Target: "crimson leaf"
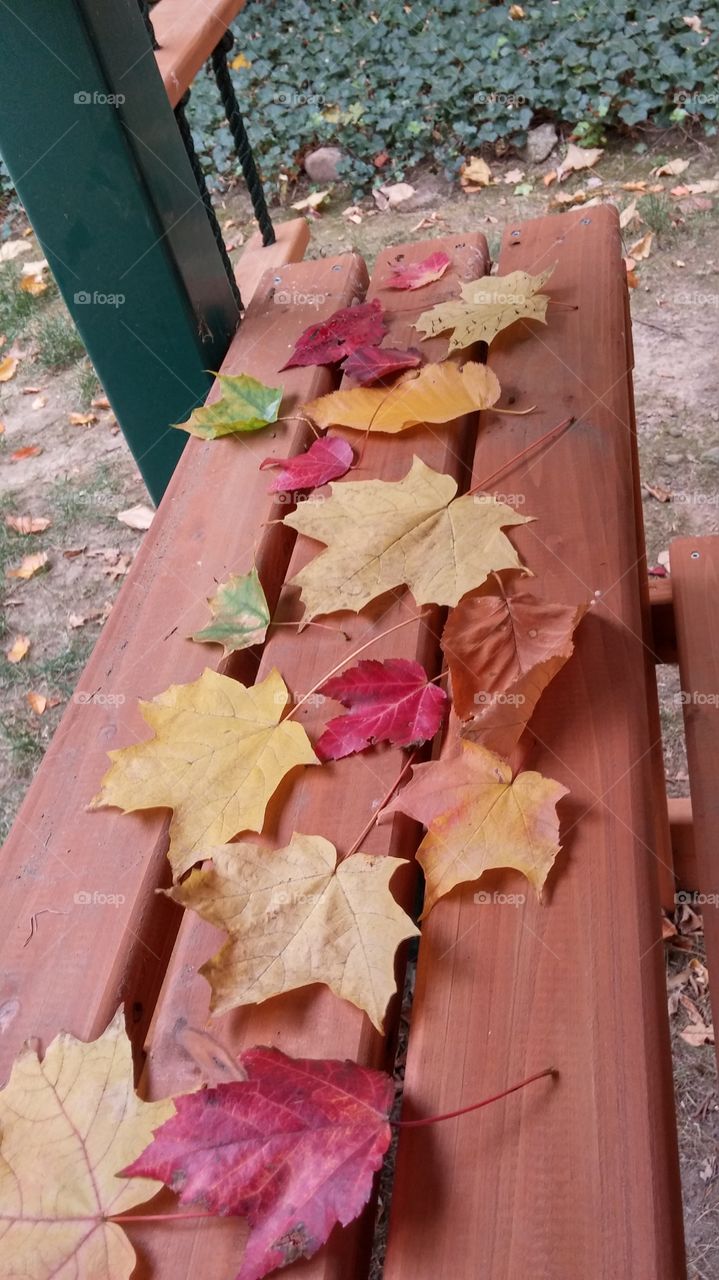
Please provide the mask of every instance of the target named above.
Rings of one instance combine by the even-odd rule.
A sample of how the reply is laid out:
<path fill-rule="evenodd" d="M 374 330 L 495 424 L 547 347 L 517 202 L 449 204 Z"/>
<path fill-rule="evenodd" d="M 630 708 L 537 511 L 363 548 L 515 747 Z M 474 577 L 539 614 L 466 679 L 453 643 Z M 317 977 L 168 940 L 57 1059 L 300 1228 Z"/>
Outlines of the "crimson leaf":
<path fill-rule="evenodd" d="M 374 742 L 385 741 L 404 747 L 420 743 L 433 737 L 442 723 L 448 697 L 442 689 L 428 682 L 426 673 L 419 663 L 405 659 L 389 659 L 385 661 L 364 660 L 340 675 L 325 682 L 318 691 L 350 708 L 348 713 L 329 721 L 314 748 L 317 755 L 323 761 L 340 758 L 366 748 Z"/>
<path fill-rule="evenodd" d="M 270 484 L 268 492 L 290 492 L 318 487 L 346 473 L 352 465 L 354 454 L 348 442 L 339 437 L 328 437 L 316 439 L 306 452 L 287 459 L 267 458 L 260 464 L 260 470 L 275 467 L 283 468 Z"/>
<path fill-rule="evenodd" d="M 338 310 L 327 320 L 309 326 L 298 339 L 293 352 L 283 369 L 300 366 L 331 364 L 340 361 L 360 347 L 378 345 L 386 332 L 382 315 L 382 305 L 377 298 L 371 302 Z"/>
<path fill-rule="evenodd" d="M 399 371 L 420 366 L 422 359 L 421 353 L 414 349 L 402 350 L 372 346 L 360 347 L 350 355 L 343 366 L 343 372 L 352 377 L 354 381 L 360 385 L 370 384 Z"/>

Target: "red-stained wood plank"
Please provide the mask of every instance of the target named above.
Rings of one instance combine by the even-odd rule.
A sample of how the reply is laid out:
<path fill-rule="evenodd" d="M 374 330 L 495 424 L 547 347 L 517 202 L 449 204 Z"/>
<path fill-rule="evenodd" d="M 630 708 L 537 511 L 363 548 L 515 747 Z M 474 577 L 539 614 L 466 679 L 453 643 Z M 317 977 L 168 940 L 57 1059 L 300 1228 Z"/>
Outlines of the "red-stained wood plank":
<path fill-rule="evenodd" d="M 668 797 L 668 807 L 674 868 L 676 880 L 677 891 L 696 891 L 699 877 L 696 858 L 691 797 Z"/>
<path fill-rule="evenodd" d="M 267 493 L 268 479 L 256 469 L 267 453 L 292 453 L 308 444 L 309 427 L 284 420 L 274 428 L 247 437 L 208 442 L 190 439 L 163 500 L 3 850 L 3 892 L 0 896 L 0 1080 L 26 1037 L 37 1037 L 43 1047 L 60 1028 L 88 1040 L 98 1035 L 123 999 L 136 1043 L 141 1045 L 178 924 L 178 910 L 153 890 L 167 879 L 165 814 L 158 810 L 124 815 L 117 810 L 86 811 L 108 766 L 107 750 L 149 736 L 136 701 L 151 698 L 172 684 L 196 679 L 206 666 L 218 667 L 222 650 L 187 639 L 208 617 L 206 598 L 229 573 L 247 571 L 255 558 L 271 606 L 277 599 L 295 536 L 275 520 L 284 510 Z M 277 268 L 265 278 L 231 346 L 223 371 L 248 372 L 270 383 L 304 327 L 363 295 L 367 277 L 361 258 L 351 255 Z M 335 375 L 326 369 L 308 368 L 282 374 L 284 416 L 307 398 L 331 390 Z M 281 288 L 297 297 L 310 291 L 321 300 L 311 307 L 276 301 Z M 250 683 L 257 662 L 249 652 L 238 666 Z"/>
<path fill-rule="evenodd" d="M 696 888 L 699 892 L 709 970 L 714 1026 L 719 1028 L 719 786 L 717 781 L 719 777 L 719 536 L 677 539 L 669 546 L 679 663 L 693 821 L 693 844 L 696 868 Z"/>
<path fill-rule="evenodd" d="M 175 107 L 236 16 L 244 7 L 245 0 L 180 0 L 161 0 L 151 10 L 151 17 L 159 47 L 156 51 L 156 59 L 171 106 Z"/>
<path fill-rule="evenodd" d="M 294 831 L 323 834 L 345 852 L 358 837 L 373 809 L 401 770 L 405 752 L 379 749 L 305 771 L 284 783 L 270 805 L 262 839 L 269 849 L 283 846 Z M 210 1030 L 234 1053 L 254 1043 L 274 1044 L 290 1053 L 351 1059 L 379 1067 L 388 1063 L 387 1045 L 360 1011 L 339 1000 L 324 987 L 317 985 L 212 1020 Z M 209 987 L 196 970 L 218 947 L 223 935 L 188 912 L 183 921 L 149 1036 L 145 1090 L 153 1096 L 195 1087 L 199 1070 L 184 1053 L 175 1035 L 181 1027 L 207 1024 Z M 322 619 L 323 627 L 309 626 L 299 635 L 289 626 L 270 634 L 263 653 L 260 676 L 277 666 L 295 695 L 301 696 L 368 637 L 418 613 L 411 596 L 398 591 L 365 608 L 361 615 L 335 614 Z M 400 347 L 418 339 L 410 323 L 423 309 L 457 292 L 459 282 L 481 275 L 487 263 L 486 243 L 480 234 L 432 240 L 432 247 L 447 250 L 453 265 L 443 278 L 412 297 L 384 288 L 399 253 L 405 262 L 420 261 L 428 252 L 427 244 L 403 245 L 380 253 L 367 296 L 382 299 L 389 331 L 385 344 Z M 473 449 L 475 419 L 432 429 L 420 429 L 394 436 L 372 436 L 365 446 L 360 466 L 347 479 L 369 478 L 398 479 L 407 473 L 414 453 L 439 470 L 465 476 Z M 211 1221 L 177 1235 L 174 1225 L 128 1228 L 145 1261 L 141 1276 L 155 1279 L 193 1273 L 209 1255 L 218 1277 L 237 1267 L 239 1233 Z M 372 1215 L 366 1214 L 354 1227 L 333 1233 L 328 1245 L 311 1260 L 294 1266 L 288 1274 L 303 1280 L 346 1280 L 366 1274 Z M 415 623 L 373 645 L 367 656 L 415 656 L 433 672 L 438 670 L 438 611 L 428 611 L 431 626 Z M 372 831 L 361 847 L 369 853 L 411 857 L 418 839 L 415 825 L 401 819 Z M 414 877 L 408 863 L 408 873 L 398 872 L 393 882 L 393 893 L 411 910 Z M 299 617 L 297 589 L 288 586 L 282 593 L 277 617 L 285 621 Z M 299 716 L 313 740 L 328 711 L 308 704 Z M 301 538 L 292 557 L 289 577 L 321 548 Z M 446 353 L 446 338 L 422 345 L 430 359 L 439 359 Z M 359 450 L 363 439 L 357 432 L 345 432 L 346 438 Z M 395 998 L 387 1026 L 390 1032 L 400 1004 Z"/>
<path fill-rule="evenodd" d="M 537 521 L 512 534 L 543 597 L 566 602 L 595 601 L 577 636 L 576 652 L 540 703 L 531 724 L 537 740 L 526 764 L 568 785 L 571 795 L 560 805 L 564 845 L 540 905 L 516 873 L 492 873 L 480 883 L 484 891 L 527 895 L 523 906 L 475 902 L 476 883 L 460 888 L 436 906 L 423 927 L 405 1081 L 405 1116 L 432 1115 L 479 1100 L 547 1066 L 560 1073 L 478 1113 L 426 1129 L 406 1130 L 400 1139 L 384 1280 L 468 1280 L 477 1276 L 565 1280 L 630 1277 L 677 1280 L 685 1271 L 656 867 L 651 729 L 647 708 L 633 463 L 633 423 L 625 330 L 625 283 L 615 211 L 597 208 L 509 227 L 502 246 L 500 273 L 520 268 L 536 272 L 557 261 L 549 292 L 578 310 L 549 306 L 547 328 L 521 323 L 491 345 L 489 361 L 518 408 L 537 402 L 537 414 L 508 421 L 488 414 L 475 453 L 477 483 L 571 413 L 577 421 L 563 436 L 507 471 L 493 486 L 516 494 Z"/>

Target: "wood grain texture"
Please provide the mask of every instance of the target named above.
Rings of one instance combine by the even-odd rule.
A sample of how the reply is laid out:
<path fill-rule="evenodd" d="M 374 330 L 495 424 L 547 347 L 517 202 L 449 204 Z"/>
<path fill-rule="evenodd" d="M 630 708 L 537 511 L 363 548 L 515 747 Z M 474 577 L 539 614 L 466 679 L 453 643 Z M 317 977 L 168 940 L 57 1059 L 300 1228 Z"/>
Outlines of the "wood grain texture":
<path fill-rule="evenodd" d="M 293 831 L 323 835 L 346 852 L 401 769 L 407 754 L 395 749 L 379 749 L 306 770 L 287 780 L 270 804 L 262 840 L 270 850 L 286 843 Z M 349 1058 L 375 1067 L 388 1064 L 388 1047 L 363 1014 L 318 984 L 211 1021 L 210 1030 L 234 1052 L 253 1044 L 273 1044 L 292 1054 Z M 209 987 L 196 970 L 218 947 L 223 935 L 188 912 L 183 921 L 149 1036 L 145 1088 L 152 1095 L 196 1087 L 199 1069 L 184 1053 L 175 1035 L 184 1025 L 207 1026 Z M 343 613 L 321 618 L 322 627 L 309 626 L 299 636 L 290 626 L 277 629 L 266 642 L 259 675 L 277 666 L 295 695 L 303 695 L 369 636 L 418 613 L 411 596 L 400 591 L 389 593 L 357 615 Z M 432 248 L 446 250 L 453 262 L 446 275 L 411 299 L 385 287 L 396 262 L 420 262 L 428 253 L 427 243 L 400 246 L 380 253 L 367 295 L 381 298 L 389 331 L 384 343 L 402 347 L 418 339 L 410 323 L 423 309 L 458 292 L 458 283 L 482 274 L 487 262 L 486 244 L 481 234 L 432 240 Z M 474 445 L 475 418 L 437 428 L 406 431 L 392 439 L 375 435 L 367 441 L 358 467 L 346 478 L 375 477 L 396 480 L 407 474 L 414 454 L 438 469 L 463 476 Z M 218 1276 L 237 1265 L 237 1237 L 210 1224 L 198 1224 L 191 1248 L 171 1229 L 132 1227 L 132 1236 L 148 1261 L 141 1277 L 190 1277 L 197 1262 L 210 1251 Z M 304 1280 L 344 1280 L 366 1274 L 371 1222 L 368 1214 L 346 1231 L 334 1233 L 328 1245 L 311 1260 L 293 1267 L 292 1276 Z M 427 610 L 428 624 L 415 623 L 373 645 L 364 657 L 402 656 L 421 660 L 433 674 L 439 670 L 439 612 Z M 417 844 L 417 827 L 402 818 L 372 831 L 361 847 L 369 853 L 411 857 Z M 413 869 L 409 863 L 406 874 L 400 869 L 391 884 L 396 897 L 411 909 L 414 893 Z M 328 708 L 309 704 L 298 715 L 313 740 L 328 716 Z M 285 621 L 301 616 L 296 587 L 283 589 L 277 617 Z M 320 549 L 301 537 L 293 555 L 288 578 Z M 446 338 L 421 345 L 430 360 L 444 357 Z M 357 452 L 363 446 L 361 433 L 343 432 Z M 390 1031 L 398 1014 L 399 1000 L 395 998 L 386 1027 Z"/>
<path fill-rule="evenodd" d="M 560 806 L 563 848 L 540 906 L 518 874 L 493 873 L 480 883 L 484 892 L 526 893 L 525 905 L 475 903 L 476 883 L 456 891 L 435 907 L 423 928 L 406 1072 L 405 1115 L 435 1114 L 484 1098 L 542 1068 L 554 1066 L 560 1074 L 479 1113 L 427 1129 L 405 1131 L 400 1140 L 384 1280 L 469 1280 L 481 1274 L 496 1280 L 566 1280 L 626 1277 L 678 1280 L 685 1272 L 656 868 L 650 726 L 647 710 L 625 304 L 618 221 L 613 210 L 597 208 L 510 226 L 502 244 L 500 274 L 519 268 L 535 273 L 557 261 L 548 290 L 552 298 L 579 308 L 575 311 L 549 305 L 547 327 L 521 322 L 491 345 L 489 362 L 520 408 L 537 402 L 537 414 L 509 421 L 487 414 L 478 438 L 474 480 L 479 482 L 569 414 L 576 425 L 492 482 L 538 519 L 512 536 L 535 575 L 532 588 L 552 601 L 595 601 L 576 635 L 576 653 L 541 700 L 532 723 L 536 744 L 524 763 L 569 786 L 571 794 Z"/>
<path fill-rule="evenodd" d="M 244 7 L 245 0 L 180 0 L 163 0 L 150 10 L 158 46 L 155 56 L 171 106 L 175 107 L 236 16 Z"/>
<path fill-rule="evenodd" d="M 692 809 L 690 797 L 668 797 L 668 804 L 673 860 L 677 890 L 692 891 L 697 890 L 699 877 L 696 859 Z"/>
<path fill-rule="evenodd" d="M 693 844 L 696 868 L 696 888 L 705 899 L 701 907 L 709 971 L 714 1027 L 719 1028 L 719 565 L 719 536 L 677 539 L 669 546 L 679 662 L 693 822 Z"/>
<path fill-rule="evenodd" d="M 267 493 L 268 479 L 257 470 L 260 459 L 276 451 L 282 456 L 307 445 L 308 425 L 288 421 L 253 436 L 206 442 L 190 439 L 165 496 L 14 825 L 3 852 L 4 888 L 0 900 L 0 1010 L 5 1033 L 0 1038 L 0 1080 L 26 1037 L 39 1037 L 42 1045 L 62 1028 L 89 1040 L 100 1033 L 122 1000 L 127 1001 L 129 1027 L 141 1045 L 180 917 L 178 909 L 153 892 L 166 878 L 167 811 L 124 814 L 114 809 L 86 811 L 108 766 L 107 751 L 151 736 L 137 706 L 137 698 L 151 698 L 172 684 L 196 679 L 206 666 L 220 666 L 222 649 L 187 639 L 208 620 L 206 599 L 229 573 L 247 571 L 255 559 L 271 605 L 277 598 L 295 537 L 280 524 L 266 525 L 283 510 Z M 276 269 L 265 279 L 232 344 L 223 368 L 227 372 L 247 371 L 270 382 L 307 323 L 351 302 L 366 287 L 366 270 L 358 257 L 346 256 Z M 326 369 L 289 370 L 279 382 L 285 389 L 282 414 L 291 414 L 299 402 L 332 388 L 334 375 Z M 318 291 L 324 301 L 315 309 L 276 303 L 277 278 L 290 291 Z M 256 658 L 248 651 L 236 666 L 252 681 Z"/>
<path fill-rule="evenodd" d="M 309 223 L 303 218 L 295 218 L 282 222 L 274 223 L 276 239 L 273 244 L 264 247 L 260 231 L 253 233 L 235 266 L 235 275 L 244 304 L 247 305 L 256 291 L 259 283 L 266 271 L 291 263 L 301 261 L 309 242 Z"/>

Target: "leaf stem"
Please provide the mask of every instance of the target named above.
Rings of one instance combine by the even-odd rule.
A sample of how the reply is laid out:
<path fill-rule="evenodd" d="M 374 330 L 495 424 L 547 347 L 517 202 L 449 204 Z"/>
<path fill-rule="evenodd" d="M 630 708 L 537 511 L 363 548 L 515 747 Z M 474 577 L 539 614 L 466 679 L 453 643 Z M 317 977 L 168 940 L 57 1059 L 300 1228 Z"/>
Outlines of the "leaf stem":
<path fill-rule="evenodd" d="M 559 1074 L 555 1068 L 551 1067 L 545 1069 L 502 1091 L 484 1100 L 450 1112 L 419 1119 L 409 1120 L 390 1120 L 390 1124 L 398 1128 L 422 1127 L 457 1117 L 482 1108 L 506 1097 L 513 1093 L 542 1078 L 549 1076 L 555 1077 Z"/>
<path fill-rule="evenodd" d="M 404 777 L 415 761 L 416 752 L 412 752 L 396 779 L 368 821 L 357 839 L 347 853 L 343 856 L 342 861 L 356 853 L 365 838 L 376 822 L 380 814 L 387 804 Z"/>
<path fill-rule="evenodd" d="M 491 410 L 492 413 L 513 416 L 524 416 L 535 412 L 537 408 L 536 404 L 535 404 L 522 411 L 515 411 L 510 409 L 493 406 Z"/>
<path fill-rule="evenodd" d="M 373 636 L 350 654 L 345 656 L 310 689 L 303 696 L 288 713 L 284 720 L 292 718 L 296 713 L 321 687 L 329 679 L 365 650 L 380 640 L 411 623 L 419 621 L 425 616 L 423 612 L 405 619 L 382 632 Z"/>
<path fill-rule="evenodd" d="M 197 1219 L 209 1219 L 214 1218 L 218 1216 L 207 1212 L 195 1212 L 182 1214 L 175 1213 L 155 1214 L 145 1214 L 111 1215 L 105 1220 L 119 1223 L 138 1222 L 177 1221 Z"/>
<path fill-rule="evenodd" d="M 467 491 L 465 497 L 481 489 L 485 489 L 487 485 L 499 475 L 519 461 L 525 456 L 563 431 L 573 424 L 575 420 L 574 416 L 570 416 L 542 436 L 537 440 L 532 442 L 512 458 L 503 464 L 487 477 L 480 481 Z"/>

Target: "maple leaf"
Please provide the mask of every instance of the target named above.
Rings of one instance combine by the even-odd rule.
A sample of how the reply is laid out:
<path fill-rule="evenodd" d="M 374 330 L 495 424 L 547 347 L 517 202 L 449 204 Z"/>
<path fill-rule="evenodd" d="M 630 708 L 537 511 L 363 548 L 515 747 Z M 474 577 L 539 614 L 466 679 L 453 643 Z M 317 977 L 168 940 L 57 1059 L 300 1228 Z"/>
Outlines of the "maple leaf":
<path fill-rule="evenodd" d="M 524 874 L 539 895 L 560 848 L 556 803 L 569 792 L 562 784 L 531 771 L 521 772 L 513 781 L 510 766 L 496 754 L 475 743 L 463 741 L 461 756 L 415 766 L 411 780 L 383 812 L 380 821 L 400 810 L 429 828 L 416 855 L 426 877 L 424 919 L 438 900 L 458 885 L 479 879 L 487 869 L 512 868 Z"/>
<path fill-rule="evenodd" d="M 215 596 L 208 599 L 213 621 L 191 637 L 194 641 L 222 644 L 224 658 L 231 653 L 263 642 L 271 618 L 266 598 L 255 567 L 247 575 L 233 575 L 224 583 L 219 586 Z"/>
<path fill-rule="evenodd" d="M 444 690 L 429 682 L 425 670 L 418 662 L 405 659 L 388 659 L 384 661 L 365 660 L 321 685 L 319 693 L 340 702 L 350 709 L 348 714 L 339 716 L 329 721 L 315 746 L 316 755 L 323 761 L 341 758 L 364 749 L 376 742 L 388 741 L 401 748 L 416 745 L 433 738 L 442 723 L 447 703 L 447 696 Z"/>
<path fill-rule="evenodd" d="M 392 1136 L 388 1120 L 395 1086 L 386 1074 L 350 1062 L 325 1059 L 294 1059 L 271 1047 L 254 1047 L 239 1055 L 248 1080 L 229 1082 L 175 1099 L 177 1115 L 161 1126 L 151 1145 L 124 1173 L 161 1179 L 178 1192 L 181 1205 L 202 1205 L 215 1215 L 242 1215 L 252 1228 L 236 1280 L 261 1280 L 268 1272 L 314 1254 L 326 1240 L 336 1222 L 346 1225 L 358 1215 L 370 1196 L 373 1175 L 379 1168 Z"/>
<path fill-rule="evenodd" d="M 120 1226 L 105 1220 L 151 1198 L 162 1184 L 117 1173 L 139 1156 L 151 1139 L 152 1132 L 174 1113 L 172 1100 L 144 1103 L 134 1093 L 131 1045 L 125 1031 L 123 1013 L 120 1009 L 104 1033 L 94 1042 L 84 1043 L 63 1032 L 50 1043 L 42 1063 L 34 1050 L 26 1047 L 15 1061 L 9 1082 L 0 1093 L 0 1271 L 4 1277 L 28 1280 L 48 1280 L 52 1277 L 86 1277 L 90 1280 L 127 1280 L 135 1269 L 135 1252 Z"/>
<path fill-rule="evenodd" d="M 301 533 L 328 545 L 291 580 L 301 587 L 308 620 L 319 614 L 342 610 L 360 611 L 366 603 L 390 589 L 407 584 L 418 604 L 455 605 L 462 596 L 482 584 L 490 572 L 521 567 L 517 552 L 501 530 L 503 526 L 523 524 L 531 519 L 500 503 L 477 502 L 471 494 L 456 498 L 457 484 L 453 477 L 432 470 L 416 456 L 407 475 L 399 482 L 370 480 L 332 484 L 330 497 L 321 503 L 305 504 L 284 518 L 286 522 Z"/>
<path fill-rule="evenodd" d="M 569 142 L 565 157 L 557 167 L 556 176 L 561 183 L 570 173 L 593 167 L 604 153 L 603 148 L 583 148 Z"/>
<path fill-rule="evenodd" d="M 503 755 L 509 755 L 522 733 L 543 691 L 573 653 L 572 635 L 587 606 L 571 606 L 545 602 L 527 592 L 515 592 L 506 596 L 475 594 L 466 596 L 452 612 L 445 627 L 442 643 L 451 678 L 454 709 L 460 719 L 466 721 L 462 733 Z"/>
<path fill-rule="evenodd" d="M 388 281 L 386 287 L 403 290 L 414 290 L 440 279 L 445 273 L 451 262 L 449 255 L 442 251 L 437 251 L 418 263 L 396 266 L 393 274 Z"/>
<path fill-rule="evenodd" d="M 291 357 L 282 368 L 336 363 L 360 347 L 378 345 L 381 341 L 385 332 L 381 302 L 377 298 L 370 302 L 338 310 L 326 320 L 309 326 L 298 339 Z"/>
<path fill-rule="evenodd" d="M 172 686 L 150 702 L 139 702 L 141 714 L 155 732 L 154 739 L 107 753 L 113 762 L 91 807 L 114 806 L 128 812 L 156 807 L 173 809 L 168 856 L 176 877 L 181 875 L 210 848 L 245 830 L 261 831 L 266 806 L 283 777 L 298 765 L 318 763 L 303 727 L 292 721 L 279 721 L 290 695 L 278 671 L 272 671 L 264 681 L 251 687 L 206 668 L 196 682 Z"/>
<path fill-rule="evenodd" d="M 267 458 L 260 464 L 260 470 L 275 467 L 282 467 L 281 473 L 272 480 L 267 492 L 293 492 L 318 487 L 346 473 L 352 465 L 354 458 L 353 451 L 349 443 L 339 437 L 325 437 L 315 440 L 306 452 L 287 459 Z"/>
<path fill-rule="evenodd" d="M 441 363 L 427 365 L 415 376 L 410 375 L 389 389 L 363 387 L 333 392 L 308 403 L 304 410 L 321 428 L 336 425 L 364 431 L 394 433 L 424 424 L 444 424 L 467 414 L 491 407 L 499 399 L 501 388 L 496 376 L 487 365 L 468 361 L 462 368 L 449 360 Z"/>
<path fill-rule="evenodd" d="M 283 394 L 283 389 L 270 387 L 246 374 L 234 375 L 217 374 L 217 380 L 223 393 L 219 400 L 196 408 L 186 422 L 172 425 L 202 439 L 213 439 L 237 433 L 256 431 L 276 421 Z"/>
<path fill-rule="evenodd" d="M 452 333 L 448 348 L 450 352 L 481 341 L 491 343 L 498 333 L 518 319 L 531 319 L 546 323 L 546 309 L 549 297 L 538 292 L 548 280 L 554 270 L 553 266 L 536 277 L 522 271 L 512 272 L 505 276 L 487 276 L 463 285 L 461 289 L 461 299 L 438 304 L 420 316 L 414 326 L 426 339 L 451 329 Z"/>
<path fill-rule="evenodd" d="M 21 580 L 28 580 L 45 569 L 48 562 L 48 554 L 45 552 L 38 552 L 23 557 L 21 564 L 17 567 L 6 570 L 6 577 Z"/>
<path fill-rule="evenodd" d="M 212 987 L 211 1011 L 221 1013 L 314 983 L 325 983 L 335 994 L 362 1009 L 381 1032 L 387 1004 L 395 991 L 394 959 L 398 943 L 419 933 L 415 925 L 390 895 L 389 883 L 396 870 L 406 864 L 403 859 L 355 853 L 337 863 L 336 847 L 322 837 L 294 834 L 288 846 L 275 852 L 244 842 L 211 849 L 212 867 L 193 871 L 183 883 L 167 891 L 169 897 L 230 934 L 227 943 L 200 970 Z"/>
<path fill-rule="evenodd" d="M 343 366 L 343 372 L 361 386 L 375 382 L 401 371 L 418 367 L 422 362 L 422 354 L 414 348 L 404 351 L 392 348 L 376 347 L 363 347 L 358 349 L 348 357 Z"/>

